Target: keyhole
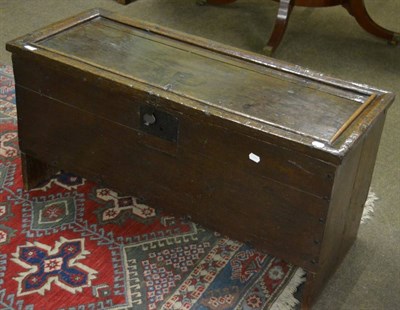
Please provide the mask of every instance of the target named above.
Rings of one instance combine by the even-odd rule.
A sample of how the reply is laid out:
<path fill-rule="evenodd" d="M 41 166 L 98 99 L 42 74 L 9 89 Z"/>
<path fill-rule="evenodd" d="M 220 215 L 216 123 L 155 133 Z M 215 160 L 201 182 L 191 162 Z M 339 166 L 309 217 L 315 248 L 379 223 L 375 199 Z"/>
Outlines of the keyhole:
<path fill-rule="evenodd" d="M 149 126 L 155 123 L 156 122 L 156 118 L 155 118 L 154 114 L 149 114 L 147 113 L 143 115 L 143 117 L 144 125 Z"/>

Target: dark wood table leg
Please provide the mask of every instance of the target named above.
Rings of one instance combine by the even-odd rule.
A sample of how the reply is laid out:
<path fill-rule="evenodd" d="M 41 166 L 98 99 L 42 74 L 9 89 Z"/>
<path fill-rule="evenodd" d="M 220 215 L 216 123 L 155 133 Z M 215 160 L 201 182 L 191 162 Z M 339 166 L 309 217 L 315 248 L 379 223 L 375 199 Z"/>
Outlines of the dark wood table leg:
<path fill-rule="evenodd" d="M 364 0 L 348 0 L 347 3 L 342 4 L 356 20 L 361 27 L 368 32 L 378 37 L 388 40 L 389 43 L 396 45 L 400 40 L 400 33 L 396 33 L 382 27 L 375 22 L 369 15 L 365 5 Z"/>
<path fill-rule="evenodd" d="M 279 4 L 278 14 L 276 19 L 274 28 L 271 35 L 266 47 L 264 48 L 264 52 L 270 56 L 274 52 L 281 42 L 287 27 L 291 12 L 293 8 L 295 0 L 281 0 Z"/>

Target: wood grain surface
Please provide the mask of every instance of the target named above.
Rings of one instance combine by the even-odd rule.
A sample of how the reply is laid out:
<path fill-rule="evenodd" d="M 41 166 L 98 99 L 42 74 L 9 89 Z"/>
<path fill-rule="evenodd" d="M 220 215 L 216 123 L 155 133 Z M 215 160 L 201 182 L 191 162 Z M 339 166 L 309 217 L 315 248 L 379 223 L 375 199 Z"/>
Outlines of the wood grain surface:
<path fill-rule="evenodd" d="M 309 308 L 340 263 L 356 238 L 363 205 L 367 196 L 386 112 L 394 98 L 393 94 L 367 86 L 335 79 L 295 66 L 139 21 L 134 21 L 95 9 L 7 43 L 7 49 L 13 52 L 13 63 L 15 72 L 20 146 L 23 156 L 24 183 L 28 189 L 60 169 L 78 174 L 123 193 L 139 197 L 145 203 L 177 214 L 188 215 L 196 222 L 254 246 L 304 268 L 308 274 L 303 309 Z M 176 121 L 176 138 L 167 139 L 156 131 L 146 131 L 142 113 L 144 107 Z"/>
<path fill-rule="evenodd" d="M 165 40 L 144 31 L 134 30 L 130 27 L 102 18 L 98 18 L 41 41 L 38 45 L 80 60 L 125 76 L 130 77 L 135 71 L 135 79 L 167 90 L 173 93 L 205 103 L 233 113 L 245 115 L 250 118 L 329 143 L 332 137 L 359 107 L 360 103 L 322 91 L 306 87 L 304 81 L 291 82 L 242 66 L 239 62 L 233 63 L 211 58 L 198 51 L 184 49 L 182 45 Z"/>

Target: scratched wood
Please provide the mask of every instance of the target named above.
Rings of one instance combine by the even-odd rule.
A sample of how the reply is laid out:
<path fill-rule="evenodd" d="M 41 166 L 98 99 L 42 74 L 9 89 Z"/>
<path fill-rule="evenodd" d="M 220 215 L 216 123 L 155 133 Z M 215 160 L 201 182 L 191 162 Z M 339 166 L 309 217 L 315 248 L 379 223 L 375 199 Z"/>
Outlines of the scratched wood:
<path fill-rule="evenodd" d="M 171 154 L 176 154 L 181 150 L 189 149 L 198 154 L 207 157 L 214 157 L 236 166 L 248 169 L 250 173 L 269 177 L 279 182 L 287 184 L 320 197 L 329 196 L 333 180 L 328 176 L 334 173 L 334 166 L 301 153 L 295 153 L 291 150 L 279 146 L 253 137 L 227 129 L 229 123 L 222 119 L 208 116 L 203 119 L 204 113 L 191 109 L 181 109 L 179 113 L 162 100 L 162 108 L 179 117 L 180 121 L 179 145 L 173 145 L 160 139 L 154 139 L 150 136 L 145 137 L 144 143 Z M 14 69 L 18 77 L 17 84 L 40 92 L 45 95 L 66 102 L 80 109 L 108 119 L 136 130 L 140 130 L 140 120 L 138 116 L 140 104 L 149 100 L 145 94 L 132 90 L 130 95 L 121 95 L 122 91 L 117 90 L 113 92 L 106 88 L 102 88 L 86 83 L 82 84 L 83 75 L 79 78 L 70 77 L 63 72 L 58 72 L 51 68 L 29 62 L 20 63 L 19 59 L 14 59 Z M 248 156 L 252 151 L 263 158 L 257 166 L 249 160 Z M 78 87 L 83 89 L 77 93 L 69 91 Z M 50 86 L 49 80 L 53 81 Z M 42 74 L 45 70 L 46 74 Z"/>
<path fill-rule="evenodd" d="M 128 76 L 135 72 L 135 79 L 166 89 L 171 92 L 206 103 L 234 113 L 244 114 L 248 117 L 328 142 L 352 114 L 356 111 L 360 103 L 321 91 L 306 87 L 302 81 L 294 83 L 245 68 L 238 63 L 228 63 L 208 57 L 191 50 L 186 50 L 179 46 L 174 46 L 167 41 L 159 42 L 153 35 L 141 30 L 133 30 L 129 27 L 103 18 L 98 18 L 40 42 L 39 45 L 50 49 Z"/>
<path fill-rule="evenodd" d="M 304 268 L 308 273 L 303 308 L 310 307 L 329 278 L 337 268 L 356 238 L 362 208 L 367 196 L 386 113 L 394 99 L 394 94 L 371 87 L 328 77 L 303 68 L 139 21 L 135 21 L 100 10 L 93 10 L 52 25 L 8 43 L 6 48 L 12 52 L 16 85 L 19 134 L 23 160 L 25 186 L 30 188 L 59 169 L 78 174 L 127 194 L 139 196 L 154 207 L 162 207 L 174 213 L 188 215 L 201 224 L 254 246 Z M 176 138 L 168 140 L 147 131 L 141 114 L 144 106 L 155 113 L 162 112 L 178 122 Z"/>

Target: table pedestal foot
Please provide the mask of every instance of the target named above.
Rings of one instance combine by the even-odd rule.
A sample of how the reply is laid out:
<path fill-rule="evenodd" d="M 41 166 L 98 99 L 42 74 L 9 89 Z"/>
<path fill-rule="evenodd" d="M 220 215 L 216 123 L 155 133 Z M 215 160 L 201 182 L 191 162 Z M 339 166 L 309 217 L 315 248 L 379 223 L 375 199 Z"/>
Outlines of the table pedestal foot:
<path fill-rule="evenodd" d="M 277 17 L 272 34 L 264 50 L 264 54 L 271 55 L 279 45 L 283 37 L 286 30 L 291 12 L 295 5 L 307 7 L 323 7 L 328 6 L 343 5 L 356 20 L 361 27 L 368 32 L 376 36 L 387 40 L 392 45 L 397 45 L 400 41 L 400 33 L 397 33 L 384 28 L 377 24 L 369 15 L 365 6 L 364 0 L 273 0 L 275 1 L 279 1 L 279 8 Z M 234 2 L 237 0 L 197 0 L 197 3 L 202 5 L 207 4 L 213 4 L 220 5 Z M 129 0 L 117 0 L 120 1 L 131 1 Z"/>
<path fill-rule="evenodd" d="M 392 40 L 389 41 L 389 44 L 395 46 L 397 46 L 399 44 L 400 40 L 400 33 L 394 33 Z"/>
<path fill-rule="evenodd" d="M 348 0 L 348 2 L 343 4 L 343 5 L 356 20 L 361 27 L 366 31 L 376 36 L 387 40 L 390 44 L 396 45 L 399 41 L 399 34 L 384 28 L 377 24 L 370 16 L 367 10 L 365 5 L 364 0 Z"/>

